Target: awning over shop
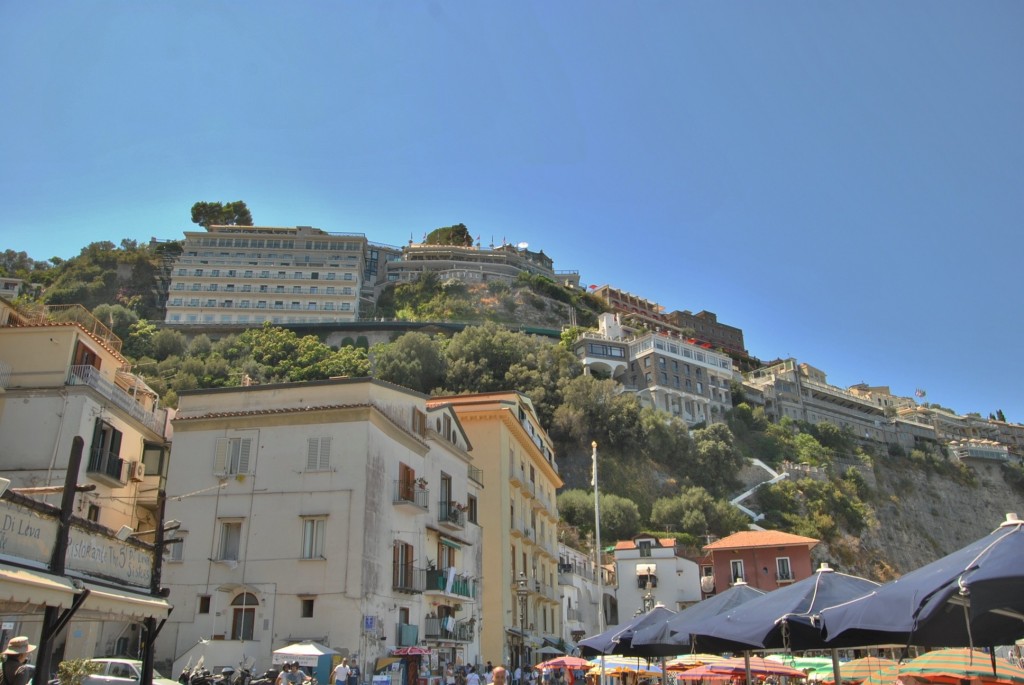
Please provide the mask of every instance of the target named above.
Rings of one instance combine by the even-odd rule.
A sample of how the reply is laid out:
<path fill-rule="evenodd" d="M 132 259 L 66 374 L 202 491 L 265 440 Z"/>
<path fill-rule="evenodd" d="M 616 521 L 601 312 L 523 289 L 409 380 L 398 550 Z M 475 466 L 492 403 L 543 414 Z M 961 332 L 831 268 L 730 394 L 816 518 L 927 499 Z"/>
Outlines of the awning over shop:
<path fill-rule="evenodd" d="M 31 570 L 0 564 L 0 610 L 7 611 L 20 607 L 19 613 L 29 613 L 47 606 L 67 608 L 79 592 L 69 579 Z"/>
<path fill-rule="evenodd" d="M 159 619 L 163 619 L 167 617 L 171 608 L 170 604 L 165 600 L 144 595 L 129 593 L 102 586 L 86 583 L 85 587 L 90 591 L 81 609 L 79 617 L 83 614 L 100 614 L 125 619 L 129 617 L 139 619 L 152 617 Z"/>
<path fill-rule="evenodd" d="M 461 550 L 461 545 L 451 540 L 442 537 L 440 540 L 441 544 L 447 546 L 456 550 Z"/>
<path fill-rule="evenodd" d="M 656 575 L 656 564 L 639 564 L 636 568 L 636 575 L 640 576 L 651 575 Z"/>

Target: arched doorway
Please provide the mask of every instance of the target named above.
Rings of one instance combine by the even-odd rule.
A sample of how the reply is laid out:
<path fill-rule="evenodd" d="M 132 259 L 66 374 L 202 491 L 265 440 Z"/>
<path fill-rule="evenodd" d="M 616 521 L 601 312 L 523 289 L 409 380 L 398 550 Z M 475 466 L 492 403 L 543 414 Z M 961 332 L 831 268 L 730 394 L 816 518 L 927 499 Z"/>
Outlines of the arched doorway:
<path fill-rule="evenodd" d="M 244 592 L 237 595 L 231 602 L 233 613 L 231 636 L 231 640 L 253 640 L 256 608 L 259 604 L 255 594 Z"/>

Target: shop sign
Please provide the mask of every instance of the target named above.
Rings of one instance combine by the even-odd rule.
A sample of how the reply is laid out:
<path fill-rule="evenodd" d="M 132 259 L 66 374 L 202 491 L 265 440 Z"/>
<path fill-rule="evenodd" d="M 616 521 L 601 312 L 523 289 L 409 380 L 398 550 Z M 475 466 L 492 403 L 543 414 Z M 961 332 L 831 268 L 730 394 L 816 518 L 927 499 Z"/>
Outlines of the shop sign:
<path fill-rule="evenodd" d="M 57 534 L 58 524 L 57 519 L 45 517 L 31 509 L 6 500 L 0 500 L 0 554 L 47 564 L 50 560 Z"/>
<path fill-rule="evenodd" d="M 72 528 L 66 557 L 66 570 L 77 571 L 84 575 L 118 580 L 130 585 L 146 588 L 150 585 L 153 567 L 153 553 L 108 536 L 91 532 L 77 528 Z"/>

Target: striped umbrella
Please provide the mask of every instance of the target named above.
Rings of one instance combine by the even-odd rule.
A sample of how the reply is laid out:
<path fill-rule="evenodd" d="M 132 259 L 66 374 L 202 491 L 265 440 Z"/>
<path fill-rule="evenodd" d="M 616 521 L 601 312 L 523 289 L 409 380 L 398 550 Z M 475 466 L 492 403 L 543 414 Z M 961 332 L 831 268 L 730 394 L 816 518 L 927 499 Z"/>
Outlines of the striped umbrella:
<path fill-rule="evenodd" d="M 571 656 L 560 656 L 535 665 L 534 668 L 538 670 L 557 669 L 568 669 L 572 670 L 590 668 L 592 664 L 587 660 L 579 657 Z"/>
<path fill-rule="evenodd" d="M 647 659 L 640 657 L 629 657 L 614 655 L 608 655 L 603 658 L 604 664 L 604 674 L 609 675 L 620 674 L 624 672 L 635 672 L 642 675 L 662 675 L 661 667 L 651 664 Z M 591 667 L 588 673 L 592 674 L 601 673 L 601 657 L 589 661 Z"/>
<path fill-rule="evenodd" d="M 898 666 L 894 664 L 877 672 L 873 672 L 861 682 L 861 685 L 895 685 L 899 674 Z M 845 675 L 845 670 L 841 672 Z"/>
<path fill-rule="evenodd" d="M 733 675 L 727 672 L 719 672 L 711 671 L 709 665 L 695 667 L 690 669 L 676 674 L 676 679 L 687 680 L 720 680 L 724 681 L 733 679 Z"/>
<path fill-rule="evenodd" d="M 724 661 L 724 657 L 710 654 L 694 653 L 696 654 L 687 654 L 668 661 L 666 664 L 666 669 L 672 671 L 683 671 L 697 667 L 719 662 Z"/>
<path fill-rule="evenodd" d="M 936 650 L 929 652 L 899 666 L 899 676 L 910 675 L 932 681 L 971 679 L 978 679 L 986 685 L 1024 685 L 1024 671 L 1006 660 L 981 651 L 962 648 Z"/>
<path fill-rule="evenodd" d="M 896 661 L 880 657 L 868 656 L 841 663 L 841 678 L 844 683 L 860 683 L 870 676 L 881 673 L 897 665 Z M 823 682 L 830 683 L 835 683 L 831 676 Z"/>
<path fill-rule="evenodd" d="M 749 657 L 749 663 L 751 674 L 757 676 L 767 676 L 772 675 L 796 678 L 806 678 L 805 673 L 775 660 L 756 657 Z M 746 675 L 746 662 L 745 658 L 733 657 L 714 664 L 710 664 L 705 667 L 711 671 L 721 673 L 728 673 L 734 675 Z"/>

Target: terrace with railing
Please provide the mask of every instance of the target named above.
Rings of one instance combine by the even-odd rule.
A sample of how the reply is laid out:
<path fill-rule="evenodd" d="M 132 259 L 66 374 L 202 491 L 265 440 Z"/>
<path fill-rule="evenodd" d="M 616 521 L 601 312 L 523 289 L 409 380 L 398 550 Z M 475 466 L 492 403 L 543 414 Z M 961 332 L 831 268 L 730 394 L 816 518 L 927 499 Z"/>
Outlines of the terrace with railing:
<path fill-rule="evenodd" d="M 30 326 L 65 324 L 76 324 L 80 326 L 109 348 L 119 353 L 122 347 L 122 340 L 103 324 L 84 307 L 78 304 L 67 305 L 49 305 L 26 312 L 19 312 L 23 325 Z"/>
<path fill-rule="evenodd" d="M 157 434 L 163 436 L 166 424 L 166 410 L 162 409 L 149 410 L 134 397 L 102 376 L 99 370 L 91 366 L 80 365 L 71 367 L 66 384 L 71 385 L 86 385 L 94 389 L 111 401 L 135 419 Z"/>
<path fill-rule="evenodd" d="M 439 569 L 426 569 L 426 592 L 441 592 L 447 595 L 452 595 L 468 599 L 475 599 L 478 591 L 476 579 L 464 575 L 460 575 L 454 567 Z"/>
<path fill-rule="evenodd" d="M 473 641 L 473 624 L 470 620 L 458 621 L 451 617 L 437 617 L 429 616 L 425 618 L 424 637 L 431 640 L 446 640 L 466 642 Z"/>

